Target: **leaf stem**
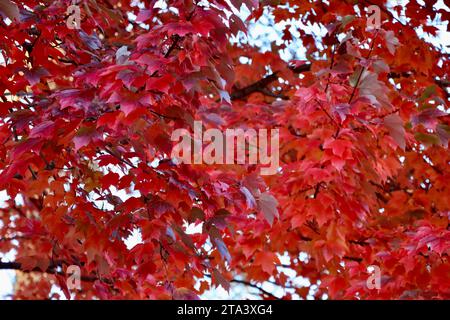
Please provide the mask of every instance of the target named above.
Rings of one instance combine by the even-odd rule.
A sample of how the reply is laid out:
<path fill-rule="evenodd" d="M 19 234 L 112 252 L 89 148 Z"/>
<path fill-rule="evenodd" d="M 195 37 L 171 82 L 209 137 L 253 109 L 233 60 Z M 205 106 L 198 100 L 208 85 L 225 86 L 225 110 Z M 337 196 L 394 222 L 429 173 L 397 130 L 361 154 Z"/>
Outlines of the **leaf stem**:
<path fill-rule="evenodd" d="M 365 71 L 365 67 L 362 67 L 362 68 L 357 79 L 357 81 L 354 87 L 351 95 L 349 99 L 348 103 L 349 105 L 352 101 L 356 92 L 356 90 L 358 86 L 363 73 Z M 374 47 L 379 31 L 380 30 L 377 30 L 372 42 L 370 50 L 366 59 L 369 59 L 373 51 Z"/>

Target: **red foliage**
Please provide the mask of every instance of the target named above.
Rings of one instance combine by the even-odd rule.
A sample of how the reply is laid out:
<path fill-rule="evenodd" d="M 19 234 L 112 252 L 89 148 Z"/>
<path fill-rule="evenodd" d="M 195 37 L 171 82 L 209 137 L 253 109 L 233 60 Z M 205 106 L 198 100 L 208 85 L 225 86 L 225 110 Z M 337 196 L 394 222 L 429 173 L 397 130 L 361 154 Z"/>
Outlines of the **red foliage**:
<path fill-rule="evenodd" d="M 419 37 L 414 29 L 439 15 L 448 20 L 449 12 L 433 8 L 434 1 L 424 1 L 424 6 L 410 0 L 405 9 L 409 24 L 400 24 L 385 6 L 385 1 L 288 1 L 297 9 L 289 10 L 283 6 L 287 1 L 231 1 L 236 7 L 243 3 L 253 12 L 246 22 L 234 15 L 225 0 L 208 1 L 208 5 L 189 0 L 168 1 L 172 10 L 163 10 L 151 0 L 141 10 L 130 0 L 80 0 L 81 29 L 68 29 L 66 10 L 72 1 L 5 0 L 0 4 L 0 13 L 11 20 L 0 21 L 0 147 L 0 187 L 9 197 L 0 212 L 0 252 L 16 251 L 15 263 L 0 262 L 0 267 L 33 272 L 32 285 L 23 283 L 16 289 L 15 298 L 49 298 L 52 283 L 60 286 L 67 294 L 65 269 L 76 264 L 82 271 L 82 291 L 74 291 L 76 298 L 190 299 L 210 288 L 204 280 L 198 290 L 197 281 L 210 274 L 213 284 L 227 288 L 235 276 L 255 286 L 271 278 L 280 288 L 292 288 L 283 298 L 329 295 L 331 299 L 380 298 L 450 299 L 449 162 L 448 141 L 450 132 L 448 112 L 448 55 Z M 278 128 L 280 132 L 280 170 L 273 176 L 260 176 L 256 165 L 183 165 L 172 162 L 170 134 L 176 128 L 192 129 L 193 120 L 202 120 L 208 128 Z M 276 22 L 293 19 L 326 27 L 329 33 L 316 39 L 300 28 L 298 37 L 284 29 L 282 44 L 272 44 L 272 51 L 263 53 L 248 44 L 230 42 L 230 37 L 246 30 L 250 22 L 271 9 Z M 299 41 L 306 50 L 307 61 L 283 61 L 279 54 L 291 41 Z M 365 8 L 374 3 L 380 5 L 382 25 L 380 30 L 367 30 Z M 366 287 L 369 265 L 379 266 L 382 276 L 380 290 Z M 128 250 L 123 241 L 136 228 L 141 231 L 143 242 Z M 286 274 L 286 268 L 309 280 L 314 289 L 297 286 Z M 187 223 L 202 224 L 200 233 L 187 233 Z M 280 254 L 290 257 L 288 265 L 281 265 Z M 435 29 L 429 26 L 423 30 L 433 35 Z M 263 298 L 274 297 L 261 291 Z M 128 19 L 132 12 L 138 19 Z"/>

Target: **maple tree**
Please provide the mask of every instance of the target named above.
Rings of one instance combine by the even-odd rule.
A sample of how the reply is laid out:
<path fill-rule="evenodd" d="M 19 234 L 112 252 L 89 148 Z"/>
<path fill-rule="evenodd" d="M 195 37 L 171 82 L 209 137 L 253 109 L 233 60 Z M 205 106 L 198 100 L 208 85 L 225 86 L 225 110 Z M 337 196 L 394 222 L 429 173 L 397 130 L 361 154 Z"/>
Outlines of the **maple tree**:
<path fill-rule="evenodd" d="M 144 1 L 138 6 L 131 0 L 75 0 L 81 11 L 80 29 L 68 28 L 67 9 L 73 1 L 3 0 L 0 5 L 0 50 L 2 58 L 0 66 L 0 189 L 7 193 L 6 205 L 0 211 L 0 253 L 15 251 L 15 261 L 0 261 L 0 269 L 18 269 L 28 278 L 13 292 L 16 299 L 59 297 L 50 290 L 55 284 L 69 296 L 66 270 L 73 264 L 82 270 L 82 290 L 71 291 L 76 299 L 192 299 L 218 284 L 226 289 L 234 282 L 257 288 L 262 298 L 325 297 L 332 299 L 450 299 L 449 160 L 448 55 L 419 36 L 417 29 L 434 37 L 438 29 L 427 21 L 448 20 L 450 12 L 435 7 L 437 0 L 413 1 L 390 9 L 386 1 L 371 0 L 285 1 L 194 1 L 190 0 Z M 280 133 L 280 167 L 276 175 L 260 176 L 257 165 L 237 165 L 175 164 L 170 157 L 172 145 L 170 135 L 177 127 L 192 130 L 193 120 L 201 120 L 208 128 L 278 128 Z M 269 52 L 235 38 L 244 37 L 250 24 L 270 12 L 276 23 L 287 22 L 280 42 L 272 43 Z M 285 61 L 279 55 L 292 42 L 301 42 L 306 59 Z M 381 28 L 367 28 L 367 6 L 376 5 L 381 9 Z M 379 266 L 382 276 L 380 290 L 367 288 L 368 266 Z M 141 231 L 142 241 L 129 250 L 124 242 L 136 228 Z M 325 33 L 314 35 L 295 24 L 293 20 L 327 29 Z M 282 296 L 264 290 L 260 284 L 268 281 L 285 290 Z M 286 270 L 309 280 L 309 286 L 297 286 Z M 235 12 L 243 3 L 251 13 L 244 22 Z M 189 225 L 200 226 L 200 232 L 189 232 Z M 399 20 L 394 13 L 406 15 L 407 20 Z M 288 264 L 279 259 L 288 256 Z"/>

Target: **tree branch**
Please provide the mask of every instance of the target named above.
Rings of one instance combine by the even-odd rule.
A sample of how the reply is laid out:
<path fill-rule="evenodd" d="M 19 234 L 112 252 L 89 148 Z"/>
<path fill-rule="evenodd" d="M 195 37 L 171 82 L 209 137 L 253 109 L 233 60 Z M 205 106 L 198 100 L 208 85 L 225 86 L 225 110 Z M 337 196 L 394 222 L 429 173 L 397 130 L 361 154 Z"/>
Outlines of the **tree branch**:
<path fill-rule="evenodd" d="M 40 272 L 50 274 L 65 276 L 67 276 L 64 272 L 55 270 L 57 267 L 62 266 L 57 264 L 49 266 L 45 271 L 42 270 L 38 268 L 35 268 L 31 270 L 23 270 L 22 268 L 22 264 L 17 262 L 1 262 L 0 260 L 0 270 L 16 270 L 27 273 L 32 272 Z M 109 280 L 105 279 L 101 279 L 95 276 L 92 276 L 82 275 L 80 279 L 81 280 L 87 282 L 93 282 L 97 280 L 102 281 L 106 283 L 111 283 Z"/>
<path fill-rule="evenodd" d="M 296 67 L 294 66 L 289 67 L 289 69 L 293 72 L 298 74 L 301 73 L 311 71 L 312 64 L 311 63 L 307 63 Z"/>
<path fill-rule="evenodd" d="M 447 100 L 450 96 L 448 89 L 450 86 L 450 81 L 441 79 L 433 79 L 434 83 L 440 87 L 445 93 L 446 95 Z M 412 72 L 402 72 L 398 73 L 396 72 L 392 72 L 388 73 L 388 78 L 394 79 L 403 78 L 409 78 L 413 76 L 414 76 L 414 71 L 410 71 Z"/>
<path fill-rule="evenodd" d="M 264 78 L 257 81 L 243 88 L 239 89 L 234 89 L 230 96 L 232 100 L 237 100 L 242 99 L 248 96 L 253 93 L 258 92 L 262 93 L 268 96 L 274 97 L 276 98 L 287 99 L 287 97 L 281 94 L 276 94 L 269 91 L 266 87 L 271 83 L 277 80 L 278 76 L 278 71 L 273 73 L 264 77 Z M 310 71 L 312 66 L 309 62 L 308 64 L 304 64 L 297 67 L 291 66 L 288 68 L 293 72 L 297 74 Z"/>
<path fill-rule="evenodd" d="M 365 71 L 365 67 L 362 67 L 357 79 L 356 83 L 352 91 L 351 95 L 349 99 L 348 104 L 351 104 L 357 89 L 363 73 Z M 377 30 L 375 35 L 372 41 L 371 47 L 367 57 L 366 56 L 367 61 L 370 57 L 373 51 L 374 47 L 379 31 Z"/>
<path fill-rule="evenodd" d="M 248 96 L 253 93 L 258 92 L 259 92 L 265 88 L 271 83 L 278 79 L 278 72 L 275 72 L 265 77 L 262 79 L 257 81 L 252 84 L 240 89 L 234 90 L 231 94 L 231 100 L 237 100 L 242 99 Z"/>
<path fill-rule="evenodd" d="M 254 288 L 258 290 L 262 293 L 276 300 L 282 300 L 282 299 L 278 297 L 264 289 L 257 285 L 247 281 L 236 279 L 232 279 L 230 282 L 243 284 L 244 285 Z"/>

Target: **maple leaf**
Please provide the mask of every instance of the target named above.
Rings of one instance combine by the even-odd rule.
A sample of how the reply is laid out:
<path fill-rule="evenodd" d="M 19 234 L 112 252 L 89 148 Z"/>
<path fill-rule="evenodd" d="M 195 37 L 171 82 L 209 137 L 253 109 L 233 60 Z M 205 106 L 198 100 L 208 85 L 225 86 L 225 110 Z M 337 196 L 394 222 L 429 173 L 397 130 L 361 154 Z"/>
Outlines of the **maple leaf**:
<path fill-rule="evenodd" d="M 18 7 L 13 1 L 9 0 L 5 0 L 0 3 L 0 12 L 3 16 L 8 18 L 12 21 L 16 20 L 20 22 L 20 15 Z"/>
<path fill-rule="evenodd" d="M 388 91 L 386 87 L 382 82 L 377 79 L 377 74 L 368 71 L 364 71 L 361 78 L 359 85 L 360 95 L 361 96 L 369 100 L 370 103 L 376 106 L 387 105 L 385 106 L 390 106 L 390 103 L 387 94 Z"/>
<path fill-rule="evenodd" d="M 268 223 L 272 226 L 274 219 L 279 217 L 278 208 L 277 210 L 278 203 L 275 197 L 274 197 L 270 194 L 265 192 L 260 195 L 257 199 L 258 207 L 259 209 L 263 214 Z"/>
<path fill-rule="evenodd" d="M 276 267 L 276 264 L 279 263 L 279 260 L 275 253 L 271 252 L 258 252 L 255 256 L 255 264 L 260 265 L 263 271 L 269 274 L 272 274 Z"/>
<path fill-rule="evenodd" d="M 394 33 L 395 32 L 391 30 L 384 33 L 384 37 L 388 50 L 392 55 L 395 53 L 395 49 L 399 44 L 399 40 L 395 37 Z"/>
<path fill-rule="evenodd" d="M 389 130 L 390 134 L 394 140 L 395 140 L 400 148 L 404 150 L 406 146 L 405 137 L 405 130 L 403 126 L 403 120 L 397 115 L 393 114 L 388 116 L 384 118 L 384 124 Z"/>

